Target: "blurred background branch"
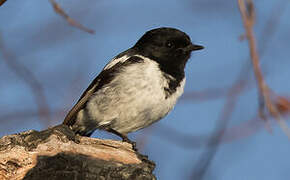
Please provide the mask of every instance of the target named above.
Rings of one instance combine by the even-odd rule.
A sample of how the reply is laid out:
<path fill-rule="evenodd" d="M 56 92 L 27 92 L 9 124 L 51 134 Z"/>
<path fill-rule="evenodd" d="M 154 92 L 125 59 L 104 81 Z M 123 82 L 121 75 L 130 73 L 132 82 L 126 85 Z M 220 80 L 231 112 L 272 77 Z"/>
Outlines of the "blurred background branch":
<path fill-rule="evenodd" d="M 271 91 L 267 85 L 262 74 L 261 68 L 260 67 L 259 56 L 257 50 L 255 36 L 254 38 L 253 26 L 255 21 L 254 17 L 256 17 L 252 14 L 255 14 L 252 0 L 245 1 L 248 3 L 246 7 L 245 2 L 244 0 L 238 0 L 240 12 L 241 12 L 242 18 L 246 32 L 247 38 L 248 40 L 251 57 L 252 62 L 255 75 L 258 84 L 259 90 L 259 100 L 260 108 L 259 110 L 261 118 L 266 120 L 266 116 L 263 111 L 264 111 L 264 106 L 267 106 L 266 107 L 272 116 L 276 118 L 276 119 L 279 123 L 281 127 L 284 131 L 286 135 L 290 138 L 290 131 L 287 125 L 283 119 L 282 119 L 280 114 L 278 110 L 275 105 L 276 104 L 273 104 L 270 95 L 271 97 Z M 245 8 L 248 7 L 248 9 Z"/>
<path fill-rule="evenodd" d="M 49 0 L 53 7 L 54 11 L 65 19 L 70 25 L 75 27 L 81 30 L 91 34 L 95 34 L 95 31 L 84 26 L 75 20 L 70 17 L 60 6 L 55 0 Z"/>
<path fill-rule="evenodd" d="M 35 102 L 38 108 L 38 115 L 40 119 L 45 125 L 46 128 L 50 123 L 50 109 L 46 99 L 42 85 L 37 79 L 31 71 L 23 65 L 19 63 L 13 55 L 8 52 L 4 45 L 4 41 L 1 35 L 0 37 L 0 52 L 2 53 L 3 59 L 2 59 L 5 63 L 10 69 L 12 71 L 21 79 L 22 79 L 25 84 L 31 88 L 32 95 L 35 97 Z"/>
<path fill-rule="evenodd" d="M 0 6 L 2 6 L 6 1 L 7 0 L 0 0 Z"/>

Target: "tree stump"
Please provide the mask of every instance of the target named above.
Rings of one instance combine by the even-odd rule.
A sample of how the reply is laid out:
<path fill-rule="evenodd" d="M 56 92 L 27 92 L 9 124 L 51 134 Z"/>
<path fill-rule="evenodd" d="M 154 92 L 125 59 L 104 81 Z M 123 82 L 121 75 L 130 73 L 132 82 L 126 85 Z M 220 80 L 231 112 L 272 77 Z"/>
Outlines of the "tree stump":
<path fill-rule="evenodd" d="M 74 134 L 67 126 L 59 125 L 40 132 L 32 130 L 13 135 L 4 136 L 0 140 L 0 180 L 94 180 L 122 180 L 128 179 L 132 180 L 137 179 L 147 180 L 156 179 L 152 172 L 156 165 L 145 156 L 133 151 L 131 144 L 124 142 L 109 140 L 103 140 L 95 138 L 84 137 Z"/>

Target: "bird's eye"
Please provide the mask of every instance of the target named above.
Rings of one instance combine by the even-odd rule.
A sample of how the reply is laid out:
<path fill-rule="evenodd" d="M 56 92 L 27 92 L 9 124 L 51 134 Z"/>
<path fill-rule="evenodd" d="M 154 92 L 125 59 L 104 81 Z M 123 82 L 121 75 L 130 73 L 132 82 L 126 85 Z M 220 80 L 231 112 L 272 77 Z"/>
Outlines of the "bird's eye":
<path fill-rule="evenodd" d="M 166 45 L 168 48 L 173 48 L 174 46 L 175 45 L 171 42 L 167 42 Z"/>

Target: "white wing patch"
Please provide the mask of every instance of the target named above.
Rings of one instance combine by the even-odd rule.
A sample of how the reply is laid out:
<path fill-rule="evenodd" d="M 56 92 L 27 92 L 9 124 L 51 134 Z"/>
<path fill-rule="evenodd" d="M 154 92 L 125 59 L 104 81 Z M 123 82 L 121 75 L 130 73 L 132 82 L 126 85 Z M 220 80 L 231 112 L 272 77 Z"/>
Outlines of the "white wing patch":
<path fill-rule="evenodd" d="M 104 67 L 104 71 L 105 70 L 109 69 L 119 62 L 125 62 L 130 56 L 125 55 L 119 58 L 114 58 Z"/>

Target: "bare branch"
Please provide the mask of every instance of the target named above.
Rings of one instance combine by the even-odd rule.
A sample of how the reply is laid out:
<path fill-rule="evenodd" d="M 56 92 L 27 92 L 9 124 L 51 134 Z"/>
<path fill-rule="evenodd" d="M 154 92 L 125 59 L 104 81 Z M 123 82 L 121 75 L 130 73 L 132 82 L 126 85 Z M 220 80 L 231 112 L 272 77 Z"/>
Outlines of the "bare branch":
<path fill-rule="evenodd" d="M 270 90 L 265 81 L 262 74 L 259 61 L 259 55 L 258 57 L 256 42 L 253 31 L 253 16 L 248 15 L 250 14 L 254 14 L 248 11 L 254 11 L 254 8 L 246 9 L 245 3 L 244 0 L 238 0 L 239 7 L 242 17 L 243 22 L 247 37 L 249 46 L 250 48 L 250 53 L 255 75 L 258 84 L 260 99 L 259 97 L 260 111 L 261 117 L 263 118 L 267 117 L 264 115 L 263 109 L 264 111 L 264 104 L 272 116 L 276 118 L 276 119 L 287 136 L 290 138 L 290 131 L 286 124 L 284 120 L 282 120 L 278 110 L 277 110 L 276 106 L 272 103 L 270 95 Z M 252 5 L 253 4 L 251 0 L 248 0 L 247 2 L 249 5 L 249 1 Z"/>
<path fill-rule="evenodd" d="M 202 180 L 204 177 L 213 159 L 219 148 L 219 146 L 221 142 L 228 124 L 234 111 L 239 93 L 239 92 L 243 90 L 245 86 L 245 83 L 240 83 L 240 81 L 237 81 L 230 89 L 227 95 L 226 101 L 223 107 L 222 111 L 215 127 L 215 131 L 212 134 L 208 142 L 208 146 L 212 146 L 214 148 L 209 148 L 205 151 L 203 153 L 197 163 L 194 165 L 192 179 L 198 179 Z"/>
<path fill-rule="evenodd" d="M 4 45 L 3 39 L 0 36 L 0 52 L 2 52 L 3 56 L 3 60 L 10 69 L 31 88 L 32 93 L 35 98 L 35 101 L 37 105 L 38 109 L 38 114 L 39 116 L 43 121 L 46 126 L 48 126 L 50 122 L 50 113 L 49 115 L 50 110 L 47 102 L 45 96 L 43 88 L 41 84 L 36 78 L 31 71 L 24 66 L 19 63 L 14 56 L 7 51 Z"/>
<path fill-rule="evenodd" d="M 7 0 L 0 0 L 0 6 L 2 6 L 6 1 Z"/>
<path fill-rule="evenodd" d="M 84 26 L 70 17 L 60 6 L 55 0 L 50 0 L 50 4 L 51 3 L 53 7 L 55 12 L 64 18 L 70 25 L 75 27 L 86 32 L 91 34 L 95 34 L 95 31 Z"/>

